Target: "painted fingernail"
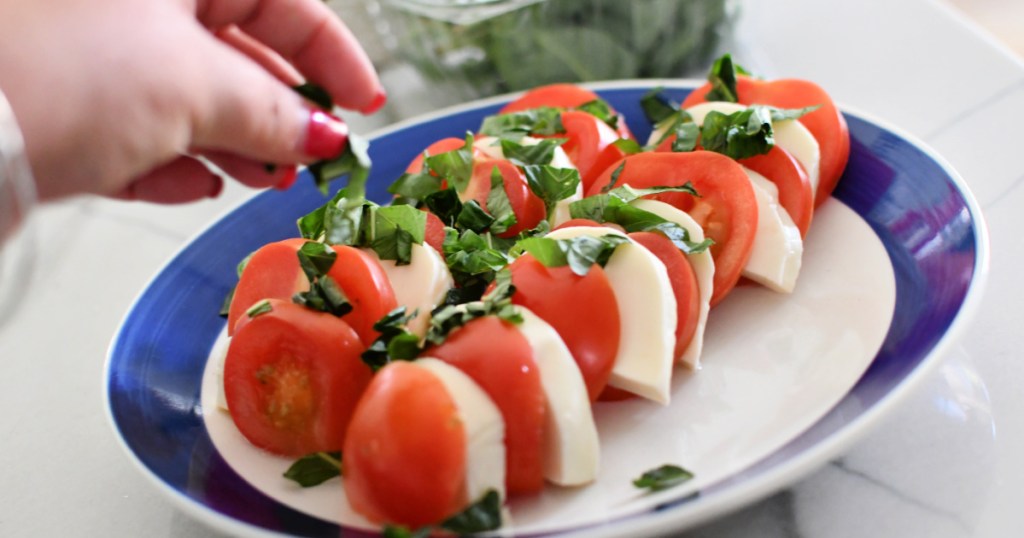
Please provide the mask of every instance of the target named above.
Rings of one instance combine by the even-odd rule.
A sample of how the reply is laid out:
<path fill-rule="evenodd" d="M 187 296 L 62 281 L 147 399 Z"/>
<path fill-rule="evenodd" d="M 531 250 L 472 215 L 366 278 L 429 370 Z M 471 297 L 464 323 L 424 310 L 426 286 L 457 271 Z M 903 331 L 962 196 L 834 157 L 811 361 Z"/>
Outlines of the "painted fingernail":
<path fill-rule="evenodd" d="M 348 127 L 343 121 L 334 116 L 319 110 L 311 110 L 308 122 L 302 149 L 305 154 L 311 157 L 322 159 L 328 159 L 338 156 L 344 148 L 348 137 Z"/>
<path fill-rule="evenodd" d="M 370 115 L 380 110 L 385 104 L 387 100 L 386 92 L 381 88 L 372 101 L 359 112 L 365 115 Z"/>
<path fill-rule="evenodd" d="M 294 184 L 297 178 L 298 170 L 296 165 L 277 166 L 279 172 L 277 173 L 281 174 L 281 178 L 274 188 L 278 190 L 286 190 Z"/>
<path fill-rule="evenodd" d="M 212 187 L 208 193 L 208 198 L 216 198 L 220 195 L 223 190 L 224 186 L 224 181 L 222 177 L 216 174 L 212 174 L 213 182 Z"/>

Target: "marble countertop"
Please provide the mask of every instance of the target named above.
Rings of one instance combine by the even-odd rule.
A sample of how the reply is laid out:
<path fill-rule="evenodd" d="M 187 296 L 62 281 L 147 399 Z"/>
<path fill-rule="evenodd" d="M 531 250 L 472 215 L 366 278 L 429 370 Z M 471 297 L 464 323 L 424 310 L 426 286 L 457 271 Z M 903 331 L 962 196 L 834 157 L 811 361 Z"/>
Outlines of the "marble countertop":
<path fill-rule="evenodd" d="M 942 363 L 896 412 L 840 457 L 776 494 L 681 535 L 685 536 L 996 537 L 1021 535 L 1019 488 L 1024 475 L 1024 398 L 1020 327 L 1024 326 L 1024 283 L 1012 266 L 1024 262 L 1024 162 L 1019 157 L 1024 110 L 1024 61 L 945 4 L 926 0 L 868 0 L 857 2 L 801 0 L 747 2 L 743 51 L 757 71 L 771 77 L 794 76 L 816 80 L 839 102 L 900 127 L 936 149 L 966 180 L 982 207 L 991 235 L 991 265 L 987 291 L 973 323 Z M 220 536 L 179 510 L 127 459 L 104 413 L 103 364 L 107 346 L 135 296 L 174 253 L 215 218 L 252 194 L 233 184 L 218 199 L 182 207 L 160 207 L 81 197 L 40 208 L 33 217 L 37 258 L 27 299 L 0 332 L 0 357 L 6 366 L 0 387 L 0 536 Z M 393 99 L 380 118 L 351 118 L 354 129 L 364 131 L 433 107 L 401 68 L 383 73 Z"/>

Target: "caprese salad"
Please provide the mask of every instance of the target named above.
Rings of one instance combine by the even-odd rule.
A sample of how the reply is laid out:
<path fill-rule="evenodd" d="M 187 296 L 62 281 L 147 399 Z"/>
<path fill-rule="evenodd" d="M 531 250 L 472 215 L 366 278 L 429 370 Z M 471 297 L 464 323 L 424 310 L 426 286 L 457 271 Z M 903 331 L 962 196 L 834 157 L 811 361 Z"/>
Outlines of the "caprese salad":
<path fill-rule="evenodd" d="M 565 83 L 532 89 L 483 121 L 478 131 L 440 140 L 423 149 L 388 189 L 395 197 L 385 206 L 365 199 L 360 173 L 323 206 L 298 219 L 298 237 L 262 246 L 239 265 L 239 281 L 225 310 L 229 343 L 223 365 L 223 407 L 244 437 L 257 447 L 296 462 L 285 476 L 309 487 L 340 474 L 350 507 L 395 537 L 434 528 L 461 533 L 497 528 L 506 498 L 537 493 L 547 486 L 580 488 L 597 478 L 600 447 L 592 403 L 636 397 L 667 405 L 675 368 L 698 368 L 708 314 L 744 281 L 784 293 L 794 290 L 800 270 L 803 242 L 817 205 L 826 200 L 840 178 L 850 150 L 843 117 L 825 92 L 808 80 L 759 80 L 739 70 L 727 55 L 714 64 L 708 83 L 677 105 L 653 90 L 640 103 L 653 127 L 649 140 L 636 140 L 623 117 L 593 91 Z M 657 488 L 686 479 L 684 469 L 670 464 L 638 479 L 637 486 Z"/>

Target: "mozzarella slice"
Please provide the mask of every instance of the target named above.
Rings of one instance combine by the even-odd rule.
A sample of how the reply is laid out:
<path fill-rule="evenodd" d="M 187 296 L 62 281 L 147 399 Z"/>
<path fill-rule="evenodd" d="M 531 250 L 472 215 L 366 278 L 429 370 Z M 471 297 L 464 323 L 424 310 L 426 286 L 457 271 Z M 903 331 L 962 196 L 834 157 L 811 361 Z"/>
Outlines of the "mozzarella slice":
<path fill-rule="evenodd" d="M 547 404 L 544 456 L 544 476 L 548 481 L 563 486 L 583 485 L 596 479 L 600 457 L 598 436 L 584 379 L 571 353 L 555 329 L 542 319 L 526 308 L 517 307 L 524 321 L 517 328 L 530 344 L 539 373 Z"/>
<path fill-rule="evenodd" d="M 631 242 L 618 246 L 604 268 L 618 304 L 621 326 L 619 347 L 609 381 L 610 385 L 666 405 L 670 399 L 669 390 L 674 359 L 673 355 L 677 317 L 675 300 L 665 266 L 656 256 L 639 244 Z M 606 227 L 568 227 L 553 231 L 546 236 L 555 239 L 567 239 L 579 236 L 598 237 L 611 234 L 627 237 L 622 232 Z"/>
<path fill-rule="evenodd" d="M 693 269 L 697 280 L 700 297 L 700 302 L 698 310 L 698 322 L 692 340 L 677 360 L 694 369 L 699 368 L 699 360 L 702 349 L 707 318 L 710 308 L 710 299 L 713 293 L 713 282 L 715 267 L 709 249 L 698 253 L 688 254 L 687 258 Z M 639 199 L 630 203 L 635 207 L 647 211 L 677 224 L 686 229 L 692 241 L 699 242 L 705 240 L 705 235 L 700 225 L 688 214 L 669 204 L 655 200 Z"/>
<path fill-rule="evenodd" d="M 417 311 L 417 316 L 408 322 L 408 330 L 421 337 L 425 335 L 429 327 L 431 311 L 443 302 L 447 293 L 455 284 L 445 261 L 433 247 L 414 243 L 411 250 L 411 262 L 406 265 L 398 265 L 395 260 L 381 260 L 372 249 L 364 249 L 378 261 L 384 270 L 393 288 L 398 305 L 405 307 L 408 314 Z"/>
<path fill-rule="evenodd" d="M 467 499 L 471 502 L 482 497 L 489 489 L 497 490 L 501 499 L 505 499 L 505 449 L 504 440 L 505 424 L 500 412 L 488 395 L 468 376 L 455 367 L 435 358 L 421 358 L 412 363 L 431 372 L 445 387 L 455 403 L 465 431 L 467 444 L 466 457 L 466 487 Z"/>
<path fill-rule="evenodd" d="M 819 182 L 820 154 L 820 147 L 813 135 L 804 125 L 797 120 L 773 121 L 773 132 L 775 144 L 790 153 L 801 164 L 808 175 L 813 192 L 816 193 Z M 745 105 L 735 103 L 715 101 L 698 104 L 686 110 L 698 125 L 702 125 L 707 113 L 714 111 L 729 114 L 746 109 Z"/>
<path fill-rule="evenodd" d="M 568 205 L 583 198 L 583 187 L 581 182 L 573 195 L 556 203 L 549 217 L 552 228 L 571 219 Z M 498 137 L 478 137 L 473 144 L 475 148 L 491 158 L 505 158 Z M 577 169 L 561 147 L 556 147 L 550 165 L 557 168 Z M 543 139 L 526 136 L 518 142 L 523 145 L 535 145 Z"/>
<path fill-rule="evenodd" d="M 753 185 L 758 207 L 758 223 L 751 256 L 742 271 L 743 275 L 777 292 L 788 293 L 793 291 L 800 271 L 803 248 L 803 241 L 799 230 L 788 213 L 778 202 L 778 190 L 776 185 L 757 172 L 744 168 Z"/>

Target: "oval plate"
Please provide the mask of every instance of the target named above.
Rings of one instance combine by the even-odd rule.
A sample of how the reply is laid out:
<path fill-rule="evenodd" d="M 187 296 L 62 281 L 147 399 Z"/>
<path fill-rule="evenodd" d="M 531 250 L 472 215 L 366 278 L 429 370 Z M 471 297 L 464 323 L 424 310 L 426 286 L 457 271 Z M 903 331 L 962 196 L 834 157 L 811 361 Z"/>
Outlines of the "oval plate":
<path fill-rule="evenodd" d="M 701 488 L 699 492 L 640 513 L 602 521 L 599 525 L 564 529 L 558 535 L 614 536 L 660 533 L 687 527 L 765 496 L 809 472 L 849 445 L 895 406 L 924 375 L 936 365 L 977 304 L 987 268 L 987 236 L 979 209 L 961 178 L 933 152 L 911 138 L 862 115 L 846 112 L 852 143 L 850 161 L 835 196 L 864 220 L 878 236 L 892 263 L 896 291 L 894 315 L 883 344 L 867 371 L 838 404 L 808 429 L 755 464 Z M 106 370 L 108 409 L 114 428 L 133 461 L 186 511 L 220 529 L 234 533 L 314 536 L 361 535 L 365 533 L 306 515 L 269 498 L 238 476 L 215 448 L 204 425 L 200 391 L 207 357 L 223 328 L 223 320 L 212 316 L 236 281 L 235 266 L 246 255 L 267 242 L 295 236 L 295 219 L 325 202 L 308 178 L 286 192 L 266 192 L 256 195 L 197 236 L 178 253 L 139 296 L 112 342 Z M 371 156 L 375 162 L 367 197 L 380 201 L 388 199 L 385 189 L 419 150 L 438 138 L 476 130 L 481 120 L 514 96 L 504 96 L 467 104 L 393 126 L 371 138 Z M 653 87 L 663 87 L 667 96 L 681 101 L 696 84 L 692 81 L 664 80 L 607 83 L 590 86 L 628 119 L 639 140 L 645 139 L 650 129 L 642 120 L 639 99 Z"/>

